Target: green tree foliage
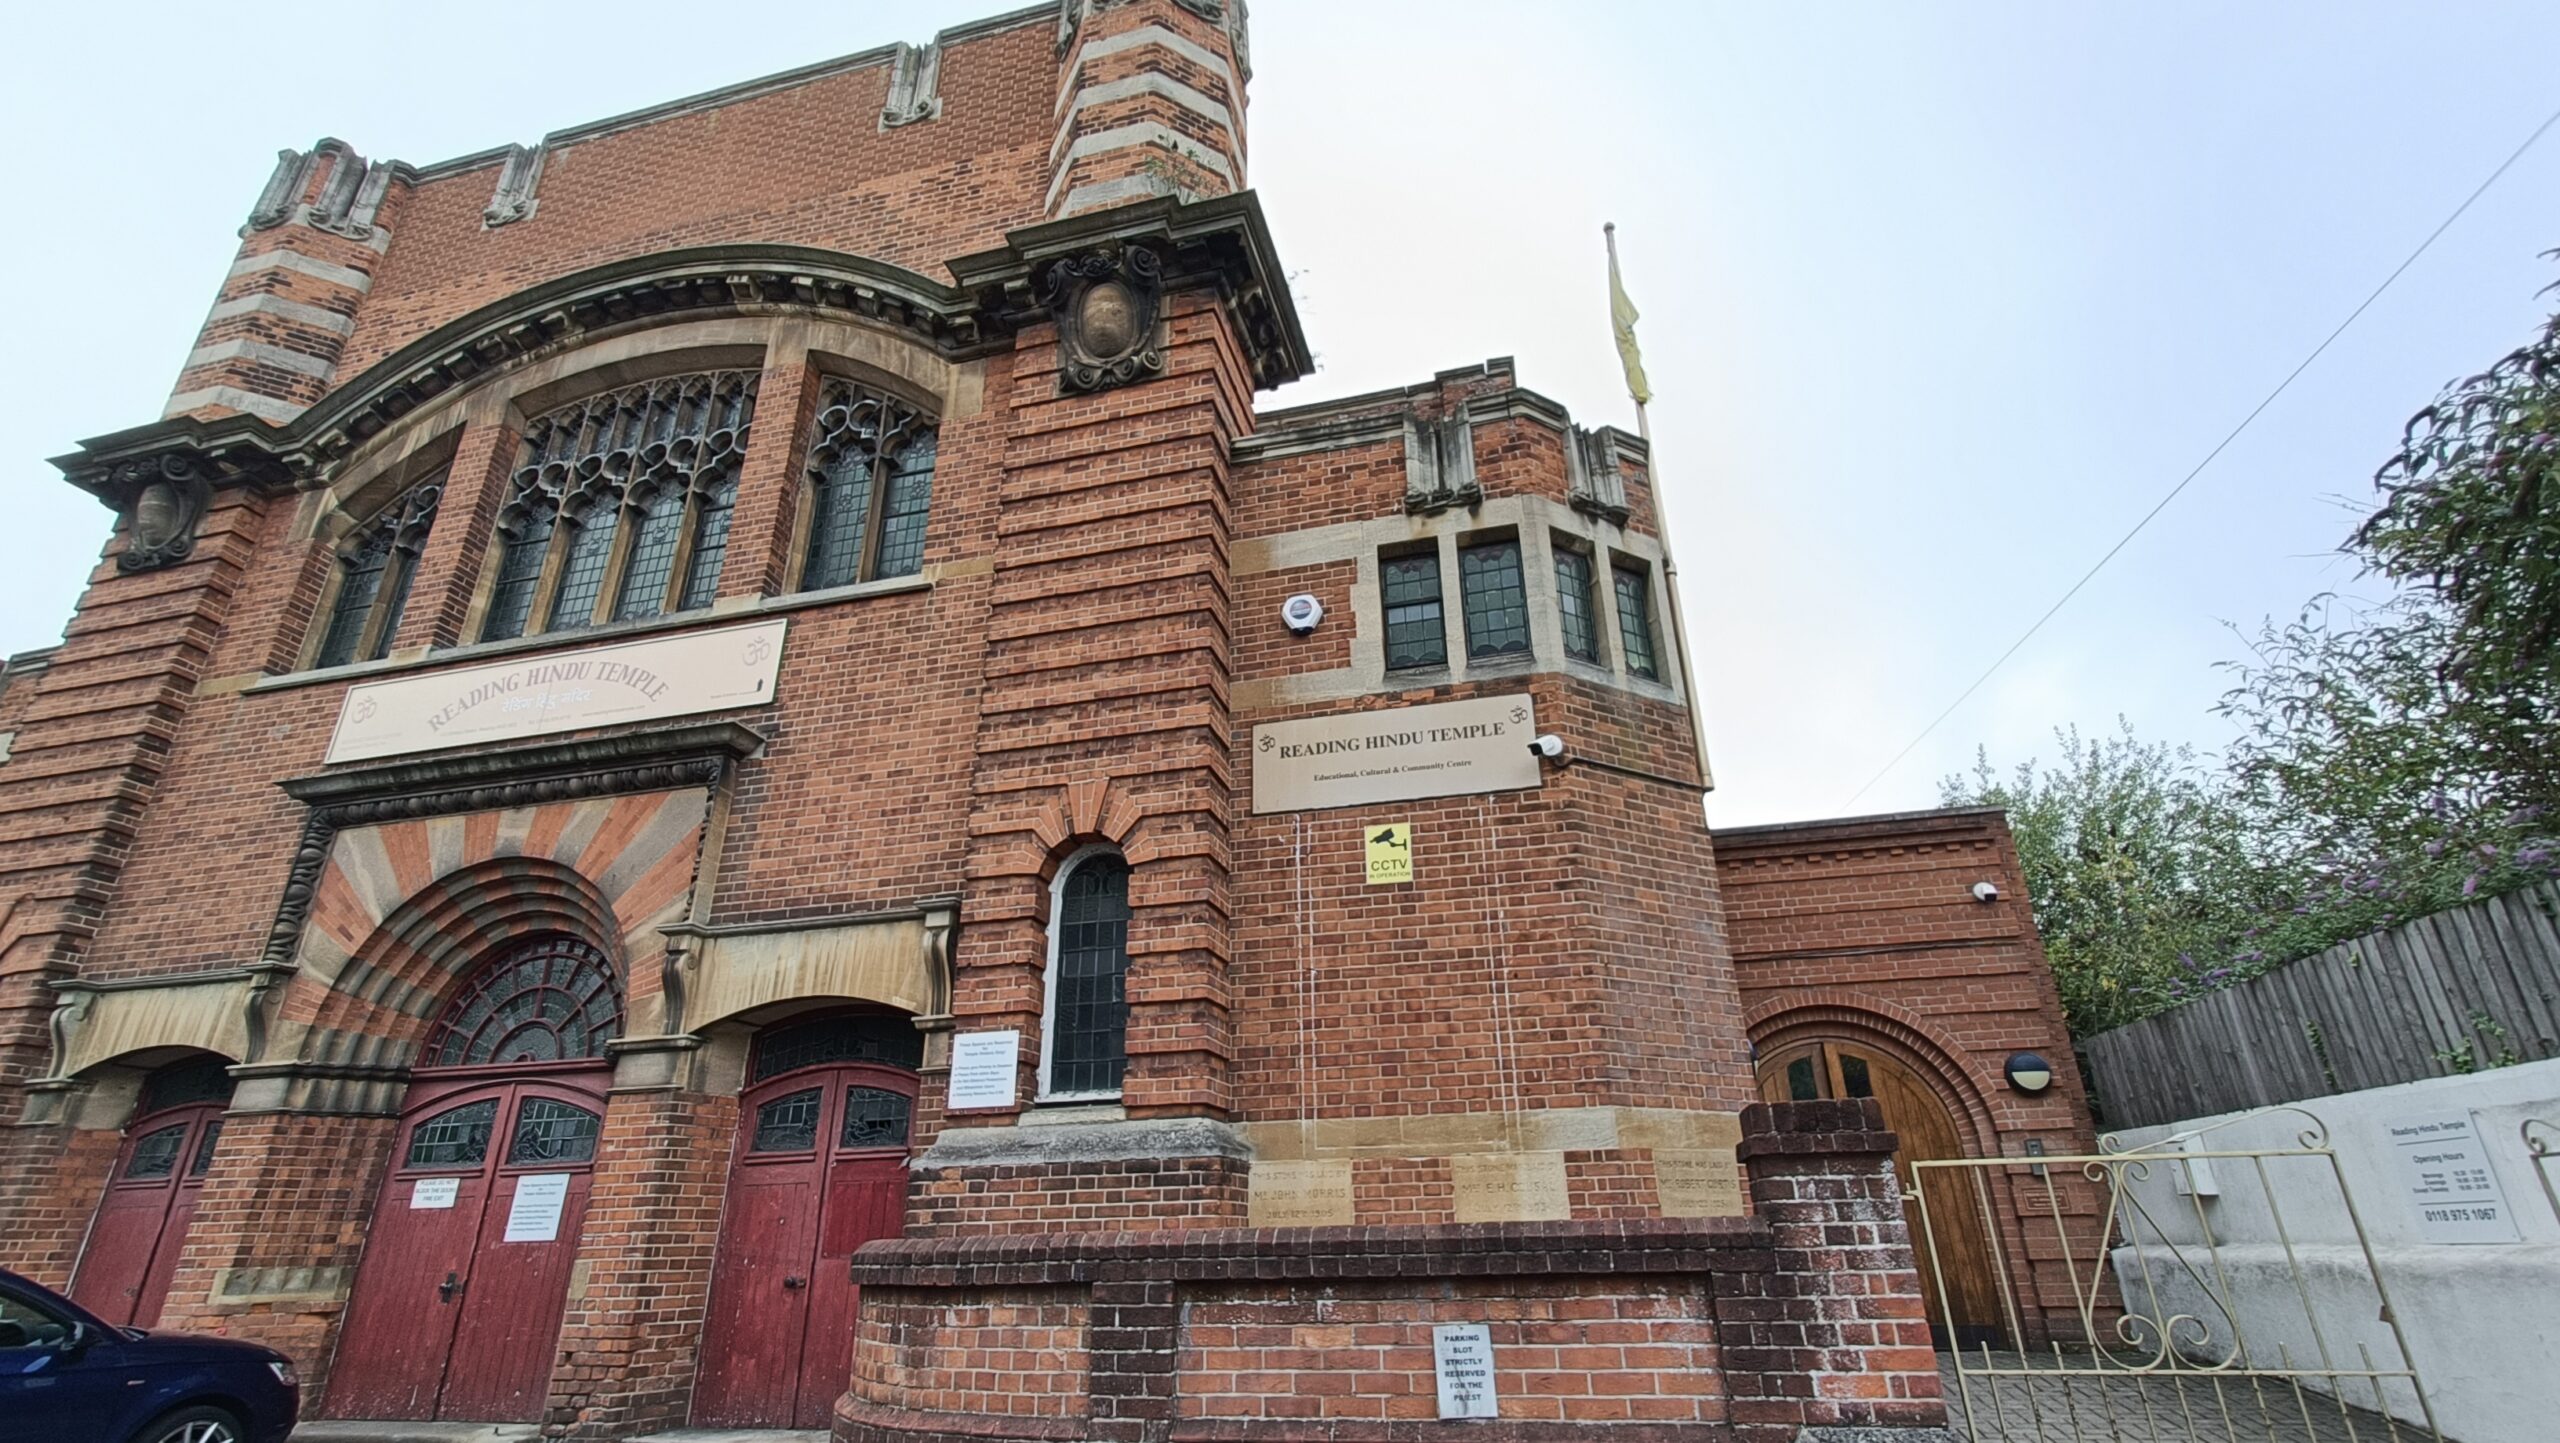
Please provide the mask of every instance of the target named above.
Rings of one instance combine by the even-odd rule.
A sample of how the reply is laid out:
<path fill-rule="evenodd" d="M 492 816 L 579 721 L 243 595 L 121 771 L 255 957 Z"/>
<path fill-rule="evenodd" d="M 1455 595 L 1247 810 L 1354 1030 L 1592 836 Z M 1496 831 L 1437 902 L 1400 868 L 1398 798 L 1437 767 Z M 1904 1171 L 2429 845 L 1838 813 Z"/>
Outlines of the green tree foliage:
<path fill-rule="evenodd" d="M 1982 753 L 1971 776 L 1950 776 L 1940 785 L 1943 804 L 2000 806 L 2008 811 L 2034 911 L 2072 1029 L 2078 1036 L 2121 1025 L 2234 975 L 2226 959 L 2261 908 L 2272 903 L 2245 842 L 2249 829 L 2224 780 L 2185 748 L 2143 742 L 2121 721 L 2118 735 L 2092 740 L 2073 729 L 2056 732 L 2061 760 L 2050 766 L 2029 760 L 2003 776 Z"/>
<path fill-rule="evenodd" d="M 1971 779 L 1949 778 L 1941 789 L 1948 804 L 1996 804 L 2010 809 L 2037 914 L 2075 1033 L 2101 1030 L 2383 926 L 2560 873 L 2560 318 L 2560 314 L 2528 345 L 2452 387 L 2408 423 L 2399 449 L 2375 478 L 2383 499 L 2342 548 L 2394 588 L 2389 601 L 2362 607 L 2324 596 L 2288 624 L 2267 623 L 2252 634 L 2219 710 L 2238 734 L 2217 765 L 2124 734 L 2097 744 L 2063 732 L 2060 765 L 2024 764 L 2004 780 L 1984 758 Z"/>

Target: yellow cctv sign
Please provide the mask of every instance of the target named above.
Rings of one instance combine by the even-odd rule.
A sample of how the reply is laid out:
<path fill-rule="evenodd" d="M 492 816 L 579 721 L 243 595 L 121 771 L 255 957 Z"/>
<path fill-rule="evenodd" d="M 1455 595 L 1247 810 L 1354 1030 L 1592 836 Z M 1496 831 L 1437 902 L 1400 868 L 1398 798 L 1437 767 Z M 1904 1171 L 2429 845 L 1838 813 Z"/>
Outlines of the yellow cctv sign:
<path fill-rule="evenodd" d="M 1409 825 L 1401 823 L 1368 825 L 1364 830 L 1366 849 L 1366 880 L 1369 885 L 1409 884 L 1412 879 L 1413 857 L 1413 832 Z"/>

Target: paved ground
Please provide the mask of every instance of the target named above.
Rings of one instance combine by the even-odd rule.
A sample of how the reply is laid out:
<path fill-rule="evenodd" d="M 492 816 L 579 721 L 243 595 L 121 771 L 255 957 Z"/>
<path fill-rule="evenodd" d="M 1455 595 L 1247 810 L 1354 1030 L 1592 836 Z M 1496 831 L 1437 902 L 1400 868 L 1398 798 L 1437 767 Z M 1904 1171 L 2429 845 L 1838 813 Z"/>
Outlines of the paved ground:
<path fill-rule="evenodd" d="M 2436 1443 L 2435 1434 L 2304 1389 L 2298 1400 L 2292 1387 L 2278 1380 L 2185 1376 L 1970 1376 L 1961 1387 L 1951 1358 L 1940 1357 L 1953 1431 L 1975 1443 Z M 2049 1359 L 1994 1353 L 1989 1360 L 1993 1368 L 2048 1367 Z"/>

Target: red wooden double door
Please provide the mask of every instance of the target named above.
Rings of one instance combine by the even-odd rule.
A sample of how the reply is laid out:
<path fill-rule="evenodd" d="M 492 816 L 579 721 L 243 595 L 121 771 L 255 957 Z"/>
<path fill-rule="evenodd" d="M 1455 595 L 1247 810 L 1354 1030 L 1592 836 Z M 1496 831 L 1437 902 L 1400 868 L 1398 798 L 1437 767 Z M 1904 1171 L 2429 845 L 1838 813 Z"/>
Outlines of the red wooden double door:
<path fill-rule="evenodd" d="M 455 1069 L 413 1086 L 341 1333 L 327 1404 L 332 1416 L 367 1419 L 532 1422 L 542 1417 L 589 1192 L 610 1070 L 599 1062 Z"/>
<path fill-rule="evenodd" d="M 692 1420 L 699 1427 L 823 1428 L 849 1380 L 857 1291 L 850 1279 L 850 1254 L 864 1242 L 902 1231 L 915 1075 L 900 1067 L 855 1063 L 799 1068 L 759 1083 L 745 1095 L 701 1348 Z"/>
<path fill-rule="evenodd" d="M 149 1111 L 131 1124 L 97 1212 L 71 1292 L 74 1299 L 109 1323 L 149 1328 L 158 1324 L 203 1182 L 210 1168 L 227 1104 L 219 1100 Z"/>

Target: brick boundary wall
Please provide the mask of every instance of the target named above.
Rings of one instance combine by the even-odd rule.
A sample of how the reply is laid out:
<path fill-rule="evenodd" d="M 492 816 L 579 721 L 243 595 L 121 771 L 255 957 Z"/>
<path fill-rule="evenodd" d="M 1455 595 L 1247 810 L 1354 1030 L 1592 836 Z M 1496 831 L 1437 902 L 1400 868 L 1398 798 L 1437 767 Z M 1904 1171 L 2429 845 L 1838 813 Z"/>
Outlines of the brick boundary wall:
<path fill-rule="evenodd" d="M 1320 1435 L 1334 1443 L 1406 1443 L 1438 1430 L 1429 1343 L 1431 1323 L 1480 1319 L 1492 1327 L 1504 1414 L 1471 1430 L 1506 1443 L 1545 1443 L 1602 1429 L 1621 1443 L 1790 1443 L 1806 1427 L 1938 1428 L 1947 1420 L 1891 1163 L 1895 1143 L 1874 1100 L 1753 1105 L 1743 1116 L 1754 1217 L 1701 1220 L 1644 1219 L 1425 1226 L 1058 1233 L 884 1240 L 861 1249 L 851 1267 L 863 1299 L 852 1390 L 836 1406 L 835 1443 L 978 1443 L 997 1438 L 1063 1443 L 1252 1443 Z M 1046 1384 L 1039 1399 L 1004 1396 L 999 1371 L 1021 1361 L 981 1357 L 976 1316 L 1031 1292 L 1087 1314 L 1080 1416 Z M 1251 1380 L 1258 1416 L 1215 1416 L 1219 1383 Z M 951 1410 L 952 1379 L 976 1379 L 967 1410 Z"/>

